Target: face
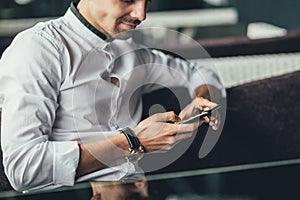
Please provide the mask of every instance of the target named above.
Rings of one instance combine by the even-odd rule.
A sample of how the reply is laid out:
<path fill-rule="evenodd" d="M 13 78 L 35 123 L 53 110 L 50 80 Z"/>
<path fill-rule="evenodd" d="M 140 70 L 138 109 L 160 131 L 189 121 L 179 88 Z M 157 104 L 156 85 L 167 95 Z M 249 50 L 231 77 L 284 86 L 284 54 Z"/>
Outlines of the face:
<path fill-rule="evenodd" d="M 107 36 L 110 37 L 124 31 L 135 29 L 138 24 L 145 20 L 146 16 L 146 12 L 148 0 L 81 0 L 77 7 L 79 11 L 86 19 L 90 23 L 96 28 Z"/>

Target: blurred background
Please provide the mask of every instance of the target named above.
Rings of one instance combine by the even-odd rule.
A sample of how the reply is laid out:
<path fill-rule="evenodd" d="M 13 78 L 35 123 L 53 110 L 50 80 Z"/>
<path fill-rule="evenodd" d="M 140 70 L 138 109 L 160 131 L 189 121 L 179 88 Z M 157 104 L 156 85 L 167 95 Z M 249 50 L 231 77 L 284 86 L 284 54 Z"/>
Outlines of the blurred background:
<path fill-rule="evenodd" d="M 259 28 L 277 31 L 297 29 L 300 25 L 299 18 L 300 1 L 296 0 L 253 0 L 249 1 L 239 0 L 187 0 L 183 1 L 179 0 L 152 0 L 149 10 L 149 16 L 144 26 L 156 26 L 170 28 L 184 32 L 195 39 L 242 35 L 246 35 L 249 28 L 250 23 L 259 22 Z M 73 0 L 0 0 L 0 36 L 12 36 L 20 31 L 33 25 L 39 21 L 44 21 L 50 18 L 55 18 L 63 15 Z"/>

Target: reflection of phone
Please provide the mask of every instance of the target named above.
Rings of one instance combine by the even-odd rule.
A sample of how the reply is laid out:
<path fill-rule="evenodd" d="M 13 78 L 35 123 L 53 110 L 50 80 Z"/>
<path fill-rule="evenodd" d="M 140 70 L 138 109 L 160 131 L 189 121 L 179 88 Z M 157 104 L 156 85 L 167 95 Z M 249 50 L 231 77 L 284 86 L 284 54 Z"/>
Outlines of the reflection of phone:
<path fill-rule="evenodd" d="M 180 122 L 179 123 L 179 124 L 192 123 L 198 121 L 203 118 L 207 116 L 210 116 L 212 112 L 213 112 L 221 108 L 221 105 L 218 105 L 213 108 L 207 111 L 204 111 L 199 114 L 196 115 Z"/>

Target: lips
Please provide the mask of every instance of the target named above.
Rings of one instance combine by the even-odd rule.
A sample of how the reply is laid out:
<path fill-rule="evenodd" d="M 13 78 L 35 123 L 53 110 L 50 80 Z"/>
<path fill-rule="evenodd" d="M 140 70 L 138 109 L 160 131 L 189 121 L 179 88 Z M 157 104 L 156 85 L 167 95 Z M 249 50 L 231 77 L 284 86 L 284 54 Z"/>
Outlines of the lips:
<path fill-rule="evenodd" d="M 125 18 L 120 18 L 120 21 L 119 22 L 127 27 L 127 29 L 135 29 L 141 22 L 140 20 L 136 19 L 132 19 L 124 17 Z"/>
<path fill-rule="evenodd" d="M 130 28 L 128 29 L 135 29 L 137 25 L 133 23 L 125 22 L 127 21 L 122 21 L 122 24 L 126 25 L 126 26 Z"/>

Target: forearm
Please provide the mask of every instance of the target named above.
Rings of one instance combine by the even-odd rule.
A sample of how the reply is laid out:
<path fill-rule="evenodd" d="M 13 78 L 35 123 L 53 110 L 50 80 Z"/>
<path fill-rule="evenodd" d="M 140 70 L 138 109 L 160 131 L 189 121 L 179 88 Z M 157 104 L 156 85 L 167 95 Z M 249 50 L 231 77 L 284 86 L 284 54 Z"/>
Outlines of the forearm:
<path fill-rule="evenodd" d="M 96 141 L 91 143 L 79 144 L 80 153 L 80 157 L 78 167 L 76 171 L 76 178 L 86 174 L 99 170 L 107 168 L 117 160 L 124 157 L 128 155 L 128 148 L 129 148 L 127 140 L 123 134 L 118 134 L 120 135 L 115 136 L 105 139 Z"/>
<path fill-rule="evenodd" d="M 210 100 L 214 102 L 219 102 L 221 98 L 221 91 L 215 87 L 211 85 L 205 84 L 200 86 L 195 89 L 195 96 L 198 97 L 202 97 Z"/>

